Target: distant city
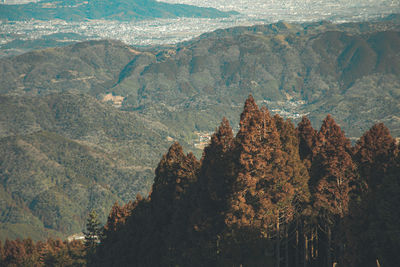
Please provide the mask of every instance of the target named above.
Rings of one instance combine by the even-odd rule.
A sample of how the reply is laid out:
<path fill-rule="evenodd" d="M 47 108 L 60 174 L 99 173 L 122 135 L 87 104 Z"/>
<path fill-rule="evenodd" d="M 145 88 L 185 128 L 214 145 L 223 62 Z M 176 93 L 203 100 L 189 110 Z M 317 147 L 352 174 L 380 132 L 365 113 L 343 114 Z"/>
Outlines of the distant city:
<path fill-rule="evenodd" d="M 1 0 L 1 3 L 4 4 L 14 5 L 15 4 L 24 4 L 32 2 L 38 2 L 41 0 Z"/>
<path fill-rule="evenodd" d="M 20 43 L 44 38 L 49 35 L 57 34 L 60 42 L 75 41 L 71 35 L 64 38 L 62 34 L 74 33 L 80 36 L 79 41 L 93 39 L 115 39 L 131 45 L 140 46 L 175 44 L 217 29 L 229 27 L 271 23 L 283 20 L 289 22 L 301 22 L 323 20 L 327 20 L 335 22 L 362 21 L 367 19 L 384 17 L 392 13 L 400 13 L 400 0 L 352 0 L 283 0 L 279 1 L 249 0 L 167 0 L 163 2 L 189 4 L 206 7 L 213 7 L 222 10 L 235 10 L 242 14 L 228 18 L 211 19 L 189 18 L 148 20 L 125 22 L 98 20 L 90 20 L 83 22 L 68 22 L 60 20 L 46 21 L 39 21 L 35 20 L 19 22 L 2 21 L 0 25 L 0 45 L 3 51 L 5 45 L 16 40 Z M 19 4 L 33 1 L 31 0 L 6 0 L 5 4 Z M 26 47 L 19 52 L 25 52 Z"/>

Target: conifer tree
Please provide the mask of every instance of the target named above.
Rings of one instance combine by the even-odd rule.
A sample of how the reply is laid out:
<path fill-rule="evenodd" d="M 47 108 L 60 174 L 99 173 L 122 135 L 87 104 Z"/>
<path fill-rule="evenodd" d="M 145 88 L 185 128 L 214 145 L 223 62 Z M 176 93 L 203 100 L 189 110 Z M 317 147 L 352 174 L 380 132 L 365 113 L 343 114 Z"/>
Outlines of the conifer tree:
<path fill-rule="evenodd" d="M 3 259 L 5 266 L 23 266 L 24 260 L 26 256 L 26 252 L 23 243 L 20 239 L 12 240 L 10 240 L 6 239 L 4 246 L 4 257 Z"/>
<path fill-rule="evenodd" d="M 220 126 L 214 134 L 212 135 L 210 144 L 204 149 L 202 161 L 202 165 L 199 182 L 203 191 L 209 196 L 207 197 L 221 204 L 221 203 L 229 192 L 226 192 L 230 185 L 233 173 L 232 164 L 231 153 L 233 146 L 233 133 L 231 128 L 227 119 L 223 118 Z"/>
<path fill-rule="evenodd" d="M 371 244 L 374 249 L 374 254 L 382 266 L 395 266 L 399 264 L 400 260 L 400 254 L 398 253 L 400 250 L 400 208 L 400 157 L 398 152 L 396 152 L 397 156 L 392 158 L 395 160 L 390 160 L 389 164 L 381 185 L 377 188 L 376 197 L 376 205 L 373 210 L 369 209 L 368 212 L 375 215 L 370 221 L 370 229 L 369 234 L 373 243 Z"/>
<path fill-rule="evenodd" d="M 237 176 L 230 204 L 230 212 L 227 213 L 226 223 L 235 228 L 247 228 L 258 229 L 262 235 L 268 238 L 274 237 L 276 243 L 275 256 L 276 267 L 280 265 L 281 225 L 289 222 L 293 216 L 294 209 L 292 205 L 295 192 L 294 186 L 291 183 L 291 174 L 287 167 L 288 159 L 288 155 L 282 149 L 279 133 L 276 127 L 275 122 L 266 108 L 259 109 L 251 95 L 246 101 L 243 113 L 241 115 L 240 128 L 235 141 L 235 156 L 237 167 Z"/>
<path fill-rule="evenodd" d="M 96 248 L 102 236 L 102 228 L 99 221 L 96 211 L 92 210 L 89 214 L 86 225 L 86 230 L 84 233 L 85 237 L 85 241 L 86 253 L 88 262 L 91 262 L 96 250 Z M 51 246 L 54 247 L 56 246 Z"/>
<path fill-rule="evenodd" d="M 124 225 L 127 219 L 130 215 L 134 207 L 134 203 L 130 201 L 126 204 L 122 206 L 119 205 L 118 202 L 115 202 L 111 209 L 110 213 L 108 216 L 106 226 L 105 224 L 104 228 L 105 233 L 104 234 L 106 237 L 108 233 L 115 232 L 123 225 Z M 141 199 L 141 195 L 137 195 L 137 199 Z M 137 203 L 136 201 L 135 204 Z"/>
<path fill-rule="evenodd" d="M 155 172 L 156 174 L 151 194 L 152 203 L 157 203 L 163 206 L 162 210 L 166 211 L 173 206 L 173 202 L 180 199 L 186 189 L 188 188 L 189 184 L 197 180 L 197 174 L 200 164 L 192 153 L 184 156 L 183 150 L 180 144 L 176 142 L 170 148 L 167 154 L 163 156 Z"/>
<path fill-rule="evenodd" d="M 309 178 L 309 174 L 304 162 L 300 159 L 299 148 L 299 140 L 296 129 L 290 120 L 285 121 L 278 114 L 273 117 L 280 135 L 280 139 L 284 156 L 287 161 L 285 169 L 290 178 L 289 183 L 294 187 L 295 193 L 291 204 L 294 212 L 294 221 L 290 224 L 285 225 L 285 262 L 286 266 L 290 266 L 299 264 L 300 258 L 304 258 L 304 240 L 302 239 L 303 231 L 305 224 L 305 219 L 310 213 L 311 208 L 309 204 L 310 198 L 310 194 L 308 186 Z M 293 236 L 288 236 L 288 232 L 293 234 Z M 291 259 L 289 255 L 295 255 Z"/>
<path fill-rule="evenodd" d="M 325 252 L 320 251 L 320 255 L 325 257 L 319 257 L 322 262 L 318 263 L 325 266 L 331 266 L 334 261 L 339 262 L 343 262 L 343 255 L 344 251 L 342 237 L 344 236 L 343 223 L 343 218 L 347 214 L 352 192 L 352 186 L 357 182 L 356 167 L 351 157 L 351 147 L 350 142 L 345 136 L 343 132 L 330 115 L 328 115 L 323 122 L 320 130 L 318 134 L 318 140 L 321 145 L 317 155 L 313 159 L 311 171 L 311 178 L 310 182 L 313 195 L 313 205 L 318 217 L 318 222 L 323 230 L 321 237 Z"/>
<path fill-rule="evenodd" d="M 357 163 L 360 175 L 365 182 L 366 182 L 369 189 L 374 189 L 377 185 L 381 184 L 381 180 L 388 167 L 394 159 L 397 152 L 396 141 L 390 134 L 389 129 L 382 123 L 374 125 L 371 129 L 364 134 L 357 143 L 354 149 L 354 158 Z"/>
<path fill-rule="evenodd" d="M 397 264 L 392 260 L 395 255 L 393 248 L 399 248 L 393 240 L 393 235 L 388 233 L 385 229 L 393 228 L 393 232 L 400 231 L 400 227 L 392 227 L 396 225 L 395 220 L 399 219 L 396 206 L 400 205 L 400 201 L 396 196 L 399 192 L 399 179 L 394 177 L 400 177 L 400 170 L 395 159 L 398 152 L 395 139 L 390 134 L 388 129 L 381 123 L 375 125 L 360 138 L 354 149 L 354 159 L 357 164 L 359 173 L 363 183 L 359 191 L 359 198 L 353 201 L 351 208 L 350 216 L 348 220 L 348 240 L 350 249 L 347 256 L 348 264 L 355 266 L 375 266 L 377 257 L 381 264 Z M 391 257 L 386 257 L 388 250 Z M 392 243 L 389 247 L 388 243 Z"/>
<path fill-rule="evenodd" d="M 198 240 L 198 246 L 194 249 L 195 253 L 190 258 L 201 260 L 210 265 L 220 265 L 219 258 L 221 258 L 220 247 L 220 241 L 225 224 L 225 213 L 227 205 L 227 199 L 232 193 L 232 185 L 234 177 L 234 167 L 232 159 L 233 139 L 234 141 L 232 129 L 227 119 L 224 117 L 219 127 L 211 137 L 210 144 L 204 149 L 198 181 L 193 187 L 192 193 L 195 206 L 189 227 L 193 229 L 193 238 Z"/>
<path fill-rule="evenodd" d="M 214 134 L 212 135 L 210 144 L 204 149 L 201 168 L 199 176 L 198 188 L 199 194 L 198 198 L 199 202 L 198 205 L 201 206 L 205 213 L 213 212 L 218 213 L 226 207 L 226 199 L 231 192 L 233 173 L 233 165 L 231 153 L 233 148 L 233 133 L 231 128 L 227 119 L 223 118 L 220 126 Z M 207 217 L 214 216 L 210 214 L 207 214 Z"/>
<path fill-rule="evenodd" d="M 311 163 L 312 159 L 315 155 L 318 148 L 317 139 L 317 131 L 313 128 L 309 119 L 305 116 L 304 116 L 301 121 L 298 125 L 296 129 L 299 141 L 299 150 L 300 158 L 304 161 L 307 168 L 310 169 L 311 167 Z"/>
<path fill-rule="evenodd" d="M 287 160 L 286 167 L 290 177 L 291 177 L 290 182 L 294 187 L 296 191 L 295 201 L 297 202 L 296 205 L 303 203 L 308 203 L 310 196 L 308 185 L 309 179 L 309 174 L 304 163 L 301 161 L 300 154 L 300 141 L 297 136 L 297 132 L 293 124 L 290 120 L 284 121 L 279 115 L 275 115 L 274 118 L 277 128 L 279 132 L 283 153 L 285 151 Z"/>

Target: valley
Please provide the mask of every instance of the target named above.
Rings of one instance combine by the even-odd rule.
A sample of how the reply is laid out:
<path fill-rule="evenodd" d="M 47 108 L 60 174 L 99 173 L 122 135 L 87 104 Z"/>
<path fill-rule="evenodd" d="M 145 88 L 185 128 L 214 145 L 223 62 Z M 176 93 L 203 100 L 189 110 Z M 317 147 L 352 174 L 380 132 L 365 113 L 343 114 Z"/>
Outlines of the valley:
<path fill-rule="evenodd" d="M 136 194 L 147 195 L 153 181 L 156 164 L 172 143 L 178 140 L 186 151 L 192 151 L 197 158 L 202 158 L 202 149 L 223 117 L 229 120 L 235 133 L 239 131 L 239 117 L 245 99 L 252 94 L 260 106 L 265 105 L 273 112 L 298 123 L 305 114 L 309 117 L 313 126 L 318 129 L 327 114 L 331 114 L 352 141 L 356 140 L 375 123 L 383 122 L 394 137 L 400 137 L 400 50 L 399 15 L 393 15 L 384 19 L 340 24 L 324 21 L 301 23 L 278 22 L 267 24 L 219 29 L 180 43 L 158 46 L 133 46 L 117 40 L 96 40 L 82 41 L 78 35 L 70 35 L 75 41 L 71 43 L 65 38 L 65 46 L 42 49 L 0 59 L 0 142 L 1 220 L 0 239 L 30 236 L 36 240 L 52 236 L 64 237 L 82 231 L 89 210 L 96 209 L 101 215 L 101 221 L 105 222 L 107 213 L 114 202 L 124 203 L 135 198 Z M 61 33 L 53 40 L 63 39 Z M 80 201 L 73 201 L 77 195 Z"/>

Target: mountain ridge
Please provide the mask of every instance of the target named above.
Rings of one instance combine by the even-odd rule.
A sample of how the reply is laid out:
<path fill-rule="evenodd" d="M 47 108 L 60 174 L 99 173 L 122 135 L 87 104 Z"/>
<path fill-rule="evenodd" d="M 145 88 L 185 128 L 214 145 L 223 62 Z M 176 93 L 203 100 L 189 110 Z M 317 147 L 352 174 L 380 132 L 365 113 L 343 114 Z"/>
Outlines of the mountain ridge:
<path fill-rule="evenodd" d="M 292 119 L 297 122 L 302 115 L 308 114 L 314 125 L 319 126 L 325 114 L 331 113 L 349 136 L 356 138 L 375 122 L 384 122 L 396 138 L 400 133 L 399 32 L 395 21 L 336 24 L 327 22 L 300 24 L 279 23 L 218 30 L 178 45 L 169 47 L 135 48 L 116 41 L 90 41 L 57 48 L 29 52 L 18 56 L 0 59 L 0 126 L 1 162 L 8 162 L 0 167 L 0 184 L 2 223 L 1 240 L 10 234 L 13 239 L 31 231 L 34 239 L 46 238 L 49 234 L 64 236 L 81 229 L 89 205 L 90 189 L 93 182 L 97 196 L 104 195 L 104 202 L 94 202 L 105 219 L 104 211 L 115 201 L 127 202 L 138 192 L 145 194 L 149 191 L 156 162 L 172 141 L 178 141 L 199 157 L 201 152 L 194 147 L 202 136 L 208 137 L 223 116 L 231 122 L 236 133 L 239 129 L 239 116 L 244 98 L 250 93 L 273 112 Z M 78 207 L 69 199 L 74 191 L 87 202 Z M 25 184 L 35 184 L 36 192 L 21 189 Z M 47 207 L 46 198 L 54 200 L 55 205 Z M 49 221 L 45 209 L 54 213 Z M 74 164 L 68 157 L 83 160 Z M 49 190 L 41 190 L 42 182 Z M 71 214 L 80 214 L 71 220 Z"/>
<path fill-rule="evenodd" d="M 35 3 L 31 3 L 18 5 L 0 5 L 0 19 L 13 21 L 16 20 L 27 20 L 31 19 L 42 20 L 60 19 L 70 21 L 77 21 L 98 19 L 119 20 L 123 21 L 156 18 L 196 17 L 204 17 L 208 18 L 223 17 L 227 17 L 239 13 L 235 12 L 225 12 L 212 8 L 207 8 L 181 4 L 171 4 L 150 0 L 136 0 L 132 1 L 124 0 L 111 1 L 105 0 L 71 1 L 61 0 L 63 1 L 46 0 Z"/>

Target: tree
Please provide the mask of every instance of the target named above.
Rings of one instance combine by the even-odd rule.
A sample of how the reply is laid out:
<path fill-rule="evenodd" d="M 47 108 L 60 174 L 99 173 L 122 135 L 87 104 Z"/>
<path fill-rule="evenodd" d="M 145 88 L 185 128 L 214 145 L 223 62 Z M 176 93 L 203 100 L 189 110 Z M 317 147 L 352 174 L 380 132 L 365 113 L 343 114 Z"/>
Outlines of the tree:
<path fill-rule="evenodd" d="M 152 211 L 154 215 L 152 223 L 156 227 L 163 225 L 162 229 L 157 229 L 153 238 L 160 246 L 153 251 L 154 257 L 159 254 L 159 264 L 164 265 L 171 265 L 181 255 L 183 263 L 187 258 L 186 253 L 182 254 L 190 248 L 190 244 L 186 243 L 187 238 L 191 233 L 188 227 L 193 209 L 194 211 L 193 199 L 191 192 L 191 188 L 197 181 L 199 171 L 200 167 L 200 163 L 192 153 L 184 154 L 183 149 L 179 143 L 174 143 L 170 148 L 167 154 L 163 156 L 156 170 L 156 175 L 150 196 L 151 200 Z"/>
<path fill-rule="evenodd" d="M 103 237 L 107 236 L 112 233 L 110 232 L 115 232 L 126 223 L 126 221 L 137 203 L 137 202 L 132 203 L 131 201 L 121 207 L 118 203 L 119 202 L 115 202 L 111 209 L 111 210 L 108 216 L 106 225 L 104 227 L 104 233 Z M 139 202 L 142 198 L 140 194 L 137 195 L 137 199 Z"/>
<path fill-rule="evenodd" d="M 294 211 L 292 203 L 295 193 L 294 186 L 291 182 L 293 169 L 288 168 L 288 154 L 283 150 L 276 124 L 266 108 L 259 109 L 251 95 L 245 102 L 244 110 L 241 115 L 240 128 L 235 140 L 234 161 L 236 165 L 236 180 L 233 187 L 234 191 L 230 199 L 230 205 L 226 220 L 227 225 L 240 231 L 245 231 L 249 233 L 250 229 L 258 231 L 260 237 L 270 240 L 274 239 L 276 244 L 275 253 L 275 265 L 280 266 L 281 235 L 282 225 L 286 224 L 292 219 Z"/>
<path fill-rule="evenodd" d="M 349 139 L 346 138 L 343 132 L 330 115 L 328 115 L 323 122 L 320 130 L 318 133 L 318 140 L 320 147 L 312 162 L 310 183 L 313 196 L 313 207 L 316 213 L 318 219 L 318 223 L 323 232 L 319 237 L 326 253 L 320 250 L 319 265 L 332 266 L 333 260 L 343 263 L 344 241 L 343 217 L 347 215 L 353 187 L 358 181 L 356 173 L 356 166 L 352 160 L 351 155 L 351 147 Z"/>
<path fill-rule="evenodd" d="M 354 149 L 354 159 L 357 163 L 360 175 L 367 185 L 367 190 L 372 190 L 381 184 L 381 180 L 387 170 L 389 165 L 394 161 L 397 152 L 396 141 L 390 134 L 389 129 L 382 123 L 376 124 L 359 139 Z"/>
<path fill-rule="evenodd" d="M 310 177 L 304 161 L 301 160 L 299 151 L 300 141 L 298 137 L 298 133 L 290 119 L 285 121 L 278 115 L 274 116 L 275 123 L 279 133 L 283 151 L 286 162 L 285 167 L 287 174 L 290 178 L 289 182 L 293 187 L 295 191 L 295 195 L 292 199 L 293 215 L 294 220 L 291 224 L 286 223 L 284 230 L 285 238 L 285 262 L 286 266 L 299 265 L 300 259 L 301 257 L 304 262 L 304 254 L 303 252 L 305 247 L 304 240 L 301 243 L 302 234 L 305 224 L 305 219 L 310 213 L 311 208 L 309 204 L 310 198 L 310 194 L 308 184 Z M 293 232 L 293 236 L 289 236 L 289 232 Z M 294 257 L 290 258 L 289 254 L 294 255 Z M 289 250 L 294 247 L 294 250 L 290 251 Z M 312 127 L 309 132 L 312 132 Z M 303 117 L 303 123 L 305 120 Z"/>
<path fill-rule="evenodd" d="M 225 118 L 212 137 L 210 145 L 205 148 L 201 163 L 190 153 L 185 155 L 181 146 L 176 142 L 163 157 L 156 170 L 154 182 L 150 195 L 146 198 L 137 197 L 136 201 L 123 207 L 114 204 L 106 225 L 107 235 L 98 247 L 95 261 L 88 263 L 93 266 L 129 265 L 138 266 L 301 266 L 331 266 L 337 263 L 341 266 L 368 266 L 376 263 L 376 257 L 383 266 L 393 266 L 398 262 L 399 236 L 400 229 L 397 223 L 400 219 L 398 207 L 400 203 L 400 159 L 397 146 L 382 125 L 375 127 L 361 139 L 355 150 L 331 116 L 327 116 L 317 134 L 305 117 L 296 130 L 293 124 L 277 115 L 272 118 L 266 108 L 259 109 L 253 98 L 249 95 L 241 116 L 239 133 L 234 138 L 229 122 Z M 373 255 L 361 261 L 348 256 L 352 253 L 356 255 Z M 362 241 L 373 247 L 363 251 Z M 366 234 L 367 238 L 358 240 L 356 235 Z M 359 217 L 355 210 L 364 214 Z"/>
<path fill-rule="evenodd" d="M 4 252 L 4 262 L 5 266 L 23 266 L 24 260 L 26 256 L 26 252 L 23 243 L 20 239 L 12 240 L 10 240 L 6 239 L 3 250 Z"/>
<path fill-rule="evenodd" d="M 210 222 L 219 214 L 225 210 L 227 204 L 226 201 L 227 197 L 232 193 L 232 184 L 234 168 L 231 154 L 233 147 L 233 143 L 234 139 L 232 130 L 227 119 L 223 118 L 221 124 L 215 133 L 212 135 L 210 144 L 204 149 L 201 168 L 200 170 L 197 188 L 197 205 L 201 210 L 202 218 L 198 220 L 212 228 L 217 231 L 224 226 L 224 219 L 220 220 L 221 216 L 217 221 Z"/>
<path fill-rule="evenodd" d="M 318 148 L 317 139 L 317 131 L 313 128 L 309 119 L 305 116 L 304 116 L 301 121 L 298 125 L 296 129 L 297 134 L 299 141 L 299 152 L 301 160 L 303 160 L 307 168 L 310 170 L 311 166 L 311 162 L 316 153 Z"/>
<path fill-rule="evenodd" d="M 360 138 L 354 149 L 354 159 L 357 164 L 358 170 L 362 183 L 358 194 L 358 198 L 353 200 L 348 220 L 347 233 L 349 245 L 349 252 L 347 255 L 348 264 L 354 266 L 376 266 L 377 258 L 383 266 L 388 265 L 396 265 L 400 259 L 396 256 L 399 249 L 399 239 L 396 240 L 396 232 L 400 232 L 397 222 L 400 218 L 397 207 L 400 205 L 400 200 L 398 196 L 400 188 L 400 182 L 398 178 L 400 173 L 399 163 L 396 160 L 396 154 L 398 158 L 398 150 L 395 139 L 391 136 L 389 130 L 381 123 L 375 125 Z"/>
<path fill-rule="evenodd" d="M 96 248 L 102 236 L 102 228 L 97 215 L 96 211 L 92 210 L 89 214 L 86 225 L 86 231 L 84 232 L 85 238 L 85 244 L 87 255 L 88 262 L 92 261 L 91 257 L 95 254 Z"/>
<path fill-rule="evenodd" d="M 210 143 L 204 150 L 197 182 L 192 187 L 191 196 L 187 201 L 193 203 L 193 209 L 191 220 L 188 225 L 188 230 L 191 234 L 192 238 L 198 241 L 192 249 L 193 251 L 190 256 L 190 260 L 196 259 L 203 262 L 207 265 L 221 265 L 221 236 L 223 231 L 226 227 L 225 222 L 225 213 L 227 205 L 227 200 L 232 193 L 232 184 L 234 177 L 234 165 L 232 159 L 233 140 L 234 141 L 232 129 L 227 119 L 224 117 L 219 127 L 211 137 Z M 184 265 L 189 265 L 190 261 Z"/>

